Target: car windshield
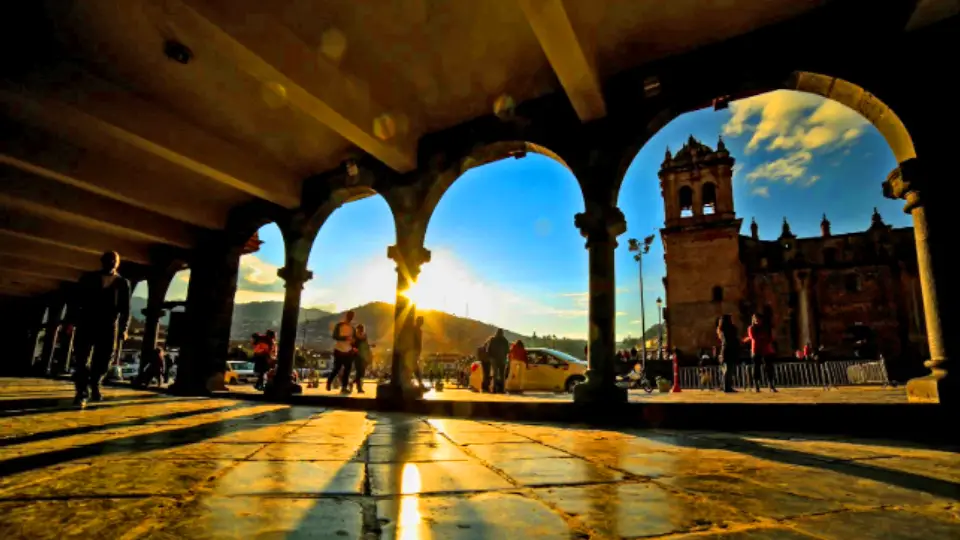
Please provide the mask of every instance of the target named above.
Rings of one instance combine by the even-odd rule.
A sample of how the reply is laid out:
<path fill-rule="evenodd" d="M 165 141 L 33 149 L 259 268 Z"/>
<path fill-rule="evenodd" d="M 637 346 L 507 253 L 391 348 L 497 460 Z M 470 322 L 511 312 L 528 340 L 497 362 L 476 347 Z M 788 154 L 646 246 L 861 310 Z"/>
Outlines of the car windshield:
<path fill-rule="evenodd" d="M 567 362 L 571 362 L 580 364 L 584 364 L 585 361 L 563 352 L 551 349 L 541 349 L 542 351 Z"/>
<path fill-rule="evenodd" d="M 228 362 L 229 366 L 234 370 L 245 371 L 252 371 L 254 367 L 252 362 Z"/>

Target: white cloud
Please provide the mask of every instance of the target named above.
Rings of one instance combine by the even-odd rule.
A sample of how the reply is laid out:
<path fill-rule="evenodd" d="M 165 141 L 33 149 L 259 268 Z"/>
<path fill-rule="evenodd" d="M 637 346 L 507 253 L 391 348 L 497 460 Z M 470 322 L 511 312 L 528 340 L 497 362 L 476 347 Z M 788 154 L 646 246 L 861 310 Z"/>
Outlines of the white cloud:
<path fill-rule="evenodd" d="M 642 324 L 642 321 L 640 320 L 633 320 L 629 321 L 629 324 L 634 325 L 638 325 Z"/>
<path fill-rule="evenodd" d="M 615 313 L 615 316 L 620 317 L 628 315 L 628 312 L 618 311 Z"/>
<path fill-rule="evenodd" d="M 807 179 L 807 180 L 805 184 L 807 187 L 811 186 L 821 179 L 819 178 L 822 178 L 818 175 L 814 175 Z"/>
<path fill-rule="evenodd" d="M 807 168 L 813 157 L 811 152 L 803 150 L 793 153 L 781 158 L 762 164 L 758 166 L 746 176 L 747 180 L 752 183 L 763 179 L 773 181 L 782 180 L 788 183 L 792 183 L 806 175 Z"/>
<path fill-rule="evenodd" d="M 752 194 L 762 197 L 767 198 L 769 197 L 769 188 L 766 186 L 759 186 L 752 189 Z"/>
<path fill-rule="evenodd" d="M 832 100 L 808 93 L 780 90 L 730 103 L 731 117 L 723 128 L 724 135 L 737 137 L 749 132 L 753 132 L 745 151 L 749 154 L 766 145 L 766 150 L 811 150 L 832 147 L 855 140 L 862 134 L 868 122 L 857 112 Z M 749 123 L 759 116 L 755 124 Z"/>

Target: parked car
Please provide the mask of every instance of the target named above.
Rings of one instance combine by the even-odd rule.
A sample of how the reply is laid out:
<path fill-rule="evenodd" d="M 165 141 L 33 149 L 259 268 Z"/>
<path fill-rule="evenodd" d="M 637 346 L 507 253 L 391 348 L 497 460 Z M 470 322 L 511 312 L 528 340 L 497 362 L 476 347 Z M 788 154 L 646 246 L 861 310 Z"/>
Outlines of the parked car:
<path fill-rule="evenodd" d="M 587 362 L 560 351 L 547 348 L 529 348 L 527 352 L 527 363 L 511 362 L 505 388 L 510 392 L 536 391 L 573 392 L 573 387 L 586 380 Z M 480 362 L 476 360 L 471 366 L 469 385 L 472 390 L 480 392 L 483 375 Z"/>
<path fill-rule="evenodd" d="M 140 371 L 140 367 L 139 363 L 129 363 L 120 365 L 120 375 L 121 379 L 126 381 L 130 381 L 134 380 L 138 376 Z"/>
<path fill-rule="evenodd" d="M 227 361 L 227 370 L 224 375 L 224 383 L 232 385 L 252 383 L 256 381 L 257 377 L 254 371 L 254 363 L 247 361 L 238 360 L 234 361 Z"/>

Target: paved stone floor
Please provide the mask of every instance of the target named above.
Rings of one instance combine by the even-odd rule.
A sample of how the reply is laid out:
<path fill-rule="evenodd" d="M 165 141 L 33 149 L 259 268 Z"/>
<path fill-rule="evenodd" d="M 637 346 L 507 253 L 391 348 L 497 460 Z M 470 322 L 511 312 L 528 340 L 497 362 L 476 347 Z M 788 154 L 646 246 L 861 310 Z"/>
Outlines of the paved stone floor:
<path fill-rule="evenodd" d="M 908 403 L 905 388 L 884 388 L 871 386 L 869 387 L 843 387 L 826 390 L 819 388 L 784 388 L 773 394 L 765 389 L 759 393 L 742 391 L 729 394 L 717 391 L 688 390 L 677 393 L 663 393 L 656 391 L 649 394 L 642 390 L 631 390 L 628 395 L 631 402 L 677 402 L 684 403 L 695 402 L 766 403 Z M 572 395 L 568 393 L 532 392 L 505 395 L 480 393 L 465 389 L 449 388 L 441 392 L 431 391 L 423 397 L 432 400 L 471 401 L 514 401 L 553 402 L 572 401 Z M 352 394 L 350 398 L 370 399 L 376 397 L 376 381 L 369 381 L 363 394 Z M 316 389 L 306 388 L 304 392 L 308 395 L 323 395 L 336 396 L 340 394 L 337 390 L 327 392 L 325 388 Z M 228 387 L 232 392 L 249 393 L 258 393 L 251 385 L 233 385 Z"/>
<path fill-rule="evenodd" d="M 214 399 L 178 398 L 114 388 L 106 389 L 104 401 L 81 411 L 68 408 L 70 391 L 65 382 L 0 379 L 0 538 L 381 538 L 426 539 L 619 538 L 652 537 L 676 539 L 960 539 L 960 450 L 891 442 L 809 437 L 781 433 L 743 434 L 649 430 L 603 430 L 574 426 L 442 419 Z"/>

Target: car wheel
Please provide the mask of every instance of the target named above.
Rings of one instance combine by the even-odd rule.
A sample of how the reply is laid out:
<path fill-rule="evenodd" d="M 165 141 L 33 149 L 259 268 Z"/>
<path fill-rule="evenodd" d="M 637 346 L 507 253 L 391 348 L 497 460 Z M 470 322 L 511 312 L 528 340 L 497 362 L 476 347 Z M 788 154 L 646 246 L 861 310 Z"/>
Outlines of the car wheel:
<path fill-rule="evenodd" d="M 565 389 L 567 393 L 573 393 L 574 387 L 586 381 L 582 376 L 571 376 L 567 381 L 565 385 Z"/>
<path fill-rule="evenodd" d="M 238 383 L 237 379 L 235 378 L 231 378 L 228 383 L 228 384 L 233 385 L 237 385 Z"/>

